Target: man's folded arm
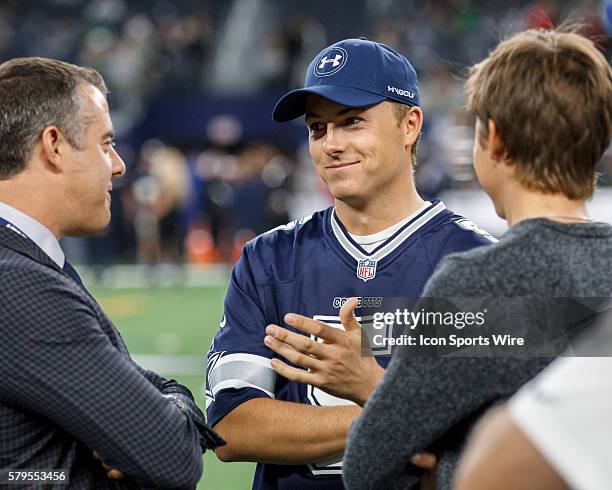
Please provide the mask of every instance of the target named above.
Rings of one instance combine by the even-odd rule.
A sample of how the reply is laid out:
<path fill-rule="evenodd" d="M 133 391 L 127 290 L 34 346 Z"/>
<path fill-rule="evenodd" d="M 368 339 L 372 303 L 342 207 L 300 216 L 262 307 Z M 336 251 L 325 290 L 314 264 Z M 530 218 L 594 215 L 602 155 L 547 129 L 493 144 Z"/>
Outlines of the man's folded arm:
<path fill-rule="evenodd" d="M 225 444 L 225 441 L 209 428 L 206 422 L 205 416 L 197 405 L 190 390 L 173 379 L 168 380 L 152 371 L 143 369 L 140 365 L 135 364 L 135 366 L 144 377 L 155 386 L 162 395 L 176 405 L 196 426 L 200 434 L 200 443 L 203 450 L 210 449 L 214 449 Z"/>
<path fill-rule="evenodd" d="M 143 484 L 172 487 L 194 487 L 202 473 L 200 435 L 196 422 L 141 374 L 141 370 L 111 342 L 111 337 L 104 332 L 90 305 L 70 289 L 46 276 L 26 271 L 3 272 L 3 279 L 28 288 L 16 288 L 0 300 L 2 331 L 6 333 L 3 349 L 3 391 L 13 404 L 38 414 L 56 424 L 97 453 L 104 463 Z M 24 308 L 23 294 L 31 298 L 31 304 Z"/>
<path fill-rule="evenodd" d="M 240 404 L 219 421 L 213 428 L 224 438 L 228 445 L 216 449 L 216 454 L 222 461 L 252 461 L 275 464 L 305 464 L 341 454 L 345 447 L 348 432 L 351 422 L 361 413 L 361 407 L 353 406 L 321 407 L 276 400 L 265 397 L 257 397 Z"/>

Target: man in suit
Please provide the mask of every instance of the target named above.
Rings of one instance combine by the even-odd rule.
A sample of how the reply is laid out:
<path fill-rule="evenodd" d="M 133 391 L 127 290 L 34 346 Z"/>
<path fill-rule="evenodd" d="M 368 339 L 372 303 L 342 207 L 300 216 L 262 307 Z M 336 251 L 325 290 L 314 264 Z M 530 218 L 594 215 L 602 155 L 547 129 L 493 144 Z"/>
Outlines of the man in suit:
<path fill-rule="evenodd" d="M 134 364 L 117 330 L 82 284 L 74 268 L 66 261 L 58 240 L 67 236 L 88 236 L 102 231 L 109 224 L 112 182 L 125 173 L 125 166 L 113 145 L 113 128 L 106 99 L 107 89 L 101 76 L 94 70 L 44 58 L 20 58 L 0 64 L 0 335 L 0 468 L 7 470 L 65 469 L 66 483 L 79 488 L 194 487 L 202 473 L 201 450 L 223 443 L 208 428 L 189 391 L 174 381 L 169 381 Z M 32 478 L 40 481 L 41 475 L 31 470 Z"/>

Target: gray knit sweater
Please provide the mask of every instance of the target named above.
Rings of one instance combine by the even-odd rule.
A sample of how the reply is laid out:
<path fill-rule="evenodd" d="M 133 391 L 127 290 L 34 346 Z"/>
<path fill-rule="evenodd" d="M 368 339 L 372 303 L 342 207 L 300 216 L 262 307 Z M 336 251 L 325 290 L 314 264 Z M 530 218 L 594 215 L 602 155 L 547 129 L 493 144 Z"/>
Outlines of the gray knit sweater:
<path fill-rule="evenodd" d="M 418 488 L 418 471 L 408 463 L 411 455 L 426 449 L 434 451 L 438 455 L 437 484 L 439 489 L 451 488 L 454 467 L 468 431 L 479 416 L 492 404 L 511 396 L 517 389 L 544 368 L 549 360 L 534 358 L 410 358 L 406 350 L 400 350 L 392 360 L 383 380 L 365 405 L 363 413 L 351 428 L 343 462 L 343 480 L 349 490 L 374 489 L 403 489 Z M 423 296 L 438 297 L 608 297 L 612 291 L 612 226 L 603 223 L 581 224 L 565 224 L 543 219 L 531 219 L 516 224 L 497 244 L 447 256 L 426 286 Z M 528 325 L 535 322 L 534 311 L 516 312 L 518 324 Z"/>

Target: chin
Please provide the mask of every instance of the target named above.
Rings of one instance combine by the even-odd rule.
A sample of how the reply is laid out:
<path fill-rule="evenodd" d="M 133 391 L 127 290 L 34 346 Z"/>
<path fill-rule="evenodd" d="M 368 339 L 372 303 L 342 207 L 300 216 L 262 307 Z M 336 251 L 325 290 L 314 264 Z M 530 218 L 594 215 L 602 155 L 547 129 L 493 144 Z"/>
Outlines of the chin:
<path fill-rule="evenodd" d="M 332 194 L 335 200 L 343 203 L 353 208 L 358 209 L 362 208 L 366 201 L 363 196 L 352 193 L 347 193 L 343 194 Z"/>
<path fill-rule="evenodd" d="M 332 195 L 335 199 L 342 200 L 348 198 L 354 194 L 353 192 L 350 192 L 350 190 L 342 187 L 343 186 L 329 186 L 329 190 Z"/>
<path fill-rule="evenodd" d="M 356 192 L 354 185 L 343 185 L 340 183 L 335 185 L 333 184 L 328 186 L 330 192 L 335 199 L 343 201 L 349 201 L 359 197 L 360 192 Z"/>
<path fill-rule="evenodd" d="M 89 221 L 85 223 L 79 223 L 74 225 L 66 234 L 66 236 L 81 237 L 86 237 L 96 235 L 102 232 L 106 229 L 110 222 L 110 212 L 107 217 Z"/>

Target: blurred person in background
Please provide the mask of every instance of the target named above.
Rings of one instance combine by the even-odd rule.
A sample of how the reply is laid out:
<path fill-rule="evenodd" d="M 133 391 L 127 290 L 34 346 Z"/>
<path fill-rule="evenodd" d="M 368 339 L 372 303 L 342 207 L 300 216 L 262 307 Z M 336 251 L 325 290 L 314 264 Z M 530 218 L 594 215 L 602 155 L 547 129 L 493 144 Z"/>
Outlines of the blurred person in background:
<path fill-rule="evenodd" d="M 290 197 L 288 189 L 291 184 L 294 167 L 293 161 L 287 157 L 272 143 L 253 141 L 237 148 L 211 148 L 199 154 L 192 163 L 192 175 L 195 199 L 189 204 L 198 208 L 196 214 L 190 217 L 189 238 L 205 233 L 214 239 L 217 255 L 211 260 L 202 258 L 202 262 L 221 260 L 233 263 L 238 259 L 243 245 L 258 234 L 287 222 Z"/>
<path fill-rule="evenodd" d="M 185 157 L 178 149 L 167 146 L 160 142 L 150 141 L 144 145 L 138 165 L 134 173 L 128 205 L 133 220 L 137 245 L 137 258 L 139 263 L 150 265 L 165 263 L 179 264 L 182 260 L 185 226 L 181 213 L 191 193 L 191 182 Z"/>
<path fill-rule="evenodd" d="M 254 237 L 288 221 L 286 195 L 280 190 L 292 170 L 291 164 L 281 157 L 280 153 L 274 146 L 267 144 L 251 144 L 239 156 L 240 176 L 234 184 L 234 197 L 232 211 L 232 235 L 240 231 L 248 231 Z"/>

